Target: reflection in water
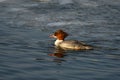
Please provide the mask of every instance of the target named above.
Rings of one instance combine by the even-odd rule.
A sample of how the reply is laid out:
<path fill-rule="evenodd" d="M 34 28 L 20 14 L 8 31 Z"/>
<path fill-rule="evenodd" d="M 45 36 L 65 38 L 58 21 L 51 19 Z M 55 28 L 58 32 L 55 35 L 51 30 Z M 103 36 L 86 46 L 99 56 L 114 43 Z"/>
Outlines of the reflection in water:
<path fill-rule="evenodd" d="M 65 53 L 65 51 L 61 49 L 56 48 L 58 49 L 54 48 L 56 49 L 53 51 L 54 52 L 47 55 L 54 57 L 53 59 L 52 57 L 52 62 L 60 63 L 66 60 L 63 59 L 64 56 L 66 56 Z M 46 59 L 41 58 L 37 58 L 34 60 L 41 61 L 47 61 L 45 60 L 50 61 L 51 61 L 51 59 L 46 58 Z"/>
<path fill-rule="evenodd" d="M 63 58 L 65 55 L 65 51 L 61 49 L 55 49 L 54 53 L 49 54 L 49 56 L 54 56 L 59 58 Z"/>
<path fill-rule="evenodd" d="M 54 49 L 56 50 L 52 53 L 47 55 L 55 57 L 57 57 L 53 59 L 53 62 L 60 63 L 66 60 L 63 59 L 64 56 L 66 56 L 65 53 L 65 51 L 61 49 Z"/>

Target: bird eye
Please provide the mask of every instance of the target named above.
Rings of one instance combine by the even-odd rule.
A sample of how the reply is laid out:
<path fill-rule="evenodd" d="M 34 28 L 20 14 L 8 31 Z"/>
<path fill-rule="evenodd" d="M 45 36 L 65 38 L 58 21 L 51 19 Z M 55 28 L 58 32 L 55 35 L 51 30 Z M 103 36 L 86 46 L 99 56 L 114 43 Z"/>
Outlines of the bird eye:
<path fill-rule="evenodd" d="M 56 37 L 57 33 L 57 32 L 55 32 L 54 34 Z"/>

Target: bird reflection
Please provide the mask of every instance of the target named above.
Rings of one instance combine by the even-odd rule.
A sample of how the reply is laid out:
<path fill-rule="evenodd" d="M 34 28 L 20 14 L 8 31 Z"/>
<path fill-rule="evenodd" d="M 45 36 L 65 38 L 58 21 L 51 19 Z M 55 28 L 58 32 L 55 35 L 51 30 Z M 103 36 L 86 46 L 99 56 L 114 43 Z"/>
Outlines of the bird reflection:
<path fill-rule="evenodd" d="M 53 57 L 63 58 L 65 55 L 65 51 L 61 49 L 55 49 L 54 53 L 49 54 L 49 56 L 55 56 Z"/>
<path fill-rule="evenodd" d="M 61 49 L 55 49 L 53 53 L 47 55 L 55 57 L 53 60 L 53 62 L 57 62 L 56 63 L 60 64 L 64 61 L 66 61 L 62 58 L 66 56 L 65 53 L 65 51 Z"/>
<path fill-rule="evenodd" d="M 65 61 L 63 58 L 65 55 L 66 57 L 65 52 L 65 51 L 61 49 L 56 49 L 52 51 L 54 52 L 47 55 L 51 56 L 56 58 L 52 58 L 52 61 L 57 63 L 57 64 L 61 64 L 64 60 Z M 49 58 L 43 58 L 45 59 L 41 58 L 36 58 L 37 61 L 47 61 L 45 60 L 50 61 L 51 61 Z"/>

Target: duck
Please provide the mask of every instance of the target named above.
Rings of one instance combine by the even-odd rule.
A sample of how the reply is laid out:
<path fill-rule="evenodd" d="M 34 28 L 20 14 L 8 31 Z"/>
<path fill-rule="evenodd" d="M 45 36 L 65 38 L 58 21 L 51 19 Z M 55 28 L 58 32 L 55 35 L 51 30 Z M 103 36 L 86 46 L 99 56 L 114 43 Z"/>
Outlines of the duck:
<path fill-rule="evenodd" d="M 65 39 L 68 35 L 68 33 L 67 33 L 61 29 L 60 29 L 56 31 L 51 35 L 50 36 L 51 38 L 55 38 L 56 39 L 54 43 L 54 45 L 58 48 L 65 50 L 89 50 L 93 49 L 93 47 L 89 45 L 86 44 L 86 43 L 76 40 L 65 40 Z"/>

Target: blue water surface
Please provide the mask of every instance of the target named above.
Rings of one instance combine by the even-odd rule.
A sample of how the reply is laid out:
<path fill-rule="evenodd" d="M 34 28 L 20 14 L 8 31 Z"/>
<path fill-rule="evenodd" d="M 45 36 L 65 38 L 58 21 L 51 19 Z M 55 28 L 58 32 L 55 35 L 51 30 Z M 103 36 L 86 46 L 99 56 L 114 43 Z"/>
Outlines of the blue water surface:
<path fill-rule="evenodd" d="M 0 0 L 0 80 L 120 80 L 120 0 Z M 86 42 L 86 43 L 95 47 L 95 50 L 70 51 L 66 51 L 56 50 L 53 45 L 55 40 L 48 36 L 58 29 L 62 29 L 69 33 L 69 37 L 66 39 L 74 39 Z"/>

